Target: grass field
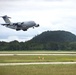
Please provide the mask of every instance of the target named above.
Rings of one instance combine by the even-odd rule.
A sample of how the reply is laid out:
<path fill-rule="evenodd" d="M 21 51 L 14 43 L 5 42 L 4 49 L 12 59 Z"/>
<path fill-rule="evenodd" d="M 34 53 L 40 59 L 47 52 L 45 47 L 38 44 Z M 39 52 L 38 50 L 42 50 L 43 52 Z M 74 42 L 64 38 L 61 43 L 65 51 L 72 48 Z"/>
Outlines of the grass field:
<path fill-rule="evenodd" d="M 26 55 L 24 56 L 20 55 L 22 56 L 15 55 L 13 56 L 0 56 L 0 63 L 12 63 L 25 62 L 76 62 L 76 56 L 66 56 L 68 55 L 62 56 L 64 55 L 59 56 L 55 55 L 56 56 L 51 55 L 51 56 L 46 55 L 40 56 L 42 55 L 34 55 L 36 56 L 32 55 Z"/>
<path fill-rule="evenodd" d="M 0 75 L 76 75 L 76 65 L 75 64 L 73 65 L 33 65 L 19 66 L 0 66 Z"/>
<path fill-rule="evenodd" d="M 12 63 L 25 62 L 76 62 L 76 54 L 75 56 L 76 52 L 72 51 L 73 52 L 69 51 L 21 51 L 23 52 L 19 51 L 0 51 L 0 54 L 4 54 L 5 56 L 0 56 L 0 63 Z M 18 54 L 65 54 L 67 55 L 16 55 Z M 11 56 L 6 56 L 5 54 L 14 54 Z M 72 54 L 74 55 L 69 55 L 69 57 L 67 54 Z"/>
<path fill-rule="evenodd" d="M 0 56 L 0 63 L 18 63 L 23 62 L 21 63 L 26 62 L 24 63 L 29 62 L 76 62 L 76 54 L 75 56 L 76 52 L 64 52 L 60 51 L 62 52 L 57 51 L 59 52 L 55 51 L 57 52 L 49 51 L 36 51 L 36 52 L 34 51 L 30 52 L 32 51 L 19 52 L 17 51 L 13 52 L 4 51 L 0 52 L 0 54 L 15 54 L 12 56 Z M 56 65 L 58 64 L 50 65 L 49 64 L 45 65 L 45 64 L 43 65 L 39 64 L 41 65 L 36 64 L 38 65 L 27 65 L 19 66 L 21 65 L 13 66 L 0 66 L 0 75 L 76 75 L 76 64 L 68 64 L 62 65 L 64 64 L 60 64 Z M 16 55 L 18 54 L 67 54 L 65 55 Z M 68 54 L 75 54 L 73 55 L 66 55 Z"/>

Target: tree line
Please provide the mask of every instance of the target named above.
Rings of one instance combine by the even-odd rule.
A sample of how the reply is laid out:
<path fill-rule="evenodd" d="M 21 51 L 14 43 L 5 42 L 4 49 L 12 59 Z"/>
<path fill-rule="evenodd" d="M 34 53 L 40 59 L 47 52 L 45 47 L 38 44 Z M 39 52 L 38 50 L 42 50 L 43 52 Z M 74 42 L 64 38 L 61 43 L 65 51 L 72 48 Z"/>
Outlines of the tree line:
<path fill-rule="evenodd" d="M 14 50 L 20 51 L 25 50 L 23 51 L 32 50 L 64 50 L 64 51 L 66 50 L 70 51 L 71 50 L 76 50 L 76 42 L 67 42 L 61 43 L 55 42 L 45 43 L 47 44 L 43 43 L 45 44 L 42 43 L 30 42 L 31 41 L 27 42 L 23 42 L 14 41 L 10 42 L 0 42 L 0 51 L 16 51 Z"/>
<path fill-rule="evenodd" d="M 16 41 L 6 42 L 1 41 L 3 42 L 0 41 L 0 50 L 3 51 L 3 50 L 6 51 L 4 50 L 12 51 L 19 50 L 19 51 L 23 50 L 27 51 L 25 50 L 76 50 L 76 35 L 73 34 L 69 32 L 65 31 L 48 31 L 41 33 L 41 34 L 34 37 L 33 39 L 26 42 L 19 42 L 15 40 Z"/>

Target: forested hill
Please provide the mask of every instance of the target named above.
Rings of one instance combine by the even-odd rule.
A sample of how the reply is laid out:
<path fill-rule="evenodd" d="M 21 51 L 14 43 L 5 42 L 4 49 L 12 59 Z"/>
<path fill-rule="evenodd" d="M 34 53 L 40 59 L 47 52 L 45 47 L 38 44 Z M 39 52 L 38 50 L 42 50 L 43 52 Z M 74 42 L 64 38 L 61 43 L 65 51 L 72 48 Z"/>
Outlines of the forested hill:
<path fill-rule="evenodd" d="M 17 50 L 21 51 L 22 50 L 27 50 L 25 51 L 30 50 L 62 50 L 60 51 L 65 50 L 76 50 L 76 35 L 72 34 L 71 32 L 63 31 L 48 31 L 41 33 L 41 34 L 36 36 L 32 39 L 26 42 L 19 42 L 15 40 L 16 41 L 8 42 L 0 42 L 0 51 L 4 51 L 2 50 L 6 51 L 5 50 L 13 51 Z"/>
<path fill-rule="evenodd" d="M 39 35 L 34 37 L 31 41 L 33 42 L 37 42 L 35 43 L 39 42 L 43 43 L 56 42 L 76 42 L 76 35 L 72 34 L 71 32 L 63 31 L 45 31 L 47 32 L 43 32 L 43 33 Z"/>

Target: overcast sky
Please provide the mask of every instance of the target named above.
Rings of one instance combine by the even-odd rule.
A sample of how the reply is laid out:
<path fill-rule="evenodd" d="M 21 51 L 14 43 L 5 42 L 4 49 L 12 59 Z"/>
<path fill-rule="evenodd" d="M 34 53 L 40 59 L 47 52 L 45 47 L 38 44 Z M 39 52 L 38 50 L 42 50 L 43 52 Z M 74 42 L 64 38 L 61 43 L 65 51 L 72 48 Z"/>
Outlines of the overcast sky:
<path fill-rule="evenodd" d="M 13 18 L 9 19 L 13 22 L 17 22 L 28 21 L 32 20 L 35 21 L 35 22 L 40 24 L 40 27 L 36 28 L 35 29 L 31 28 L 24 32 L 25 31 L 16 31 L 12 29 L 10 29 L 0 25 L 0 41 L 11 41 L 13 40 L 24 41 L 28 40 L 37 35 L 45 31 L 50 30 L 50 31 L 57 30 L 65 30 L 71 32 L 76 35 L 76 0 L 0 0 L 0 14 L 1 16 L 6 15 L 7 15 Z M 0 24 L 3 23 L 5 23 L 1 17 L 0 20 Z"/>

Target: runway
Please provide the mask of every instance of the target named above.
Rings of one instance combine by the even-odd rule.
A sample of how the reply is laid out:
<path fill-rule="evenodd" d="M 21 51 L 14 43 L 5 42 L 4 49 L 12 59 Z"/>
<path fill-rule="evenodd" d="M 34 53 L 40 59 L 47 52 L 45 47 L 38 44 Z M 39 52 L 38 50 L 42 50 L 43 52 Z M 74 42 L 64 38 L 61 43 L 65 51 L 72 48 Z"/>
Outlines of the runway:
<path fill-rule="evenodd" d="M 38 65 L 42 64 L 46 65 L 47 64 L 76 64 L 76 62 L 34 62 L 32 63 L 0 63 L 0 66 L 10 66 L 23 65 L 37 65 L 40 64 Z"/>
<path fill-rule="evenodd" d="M 76 54 L 0 54 L 0 56 L 10 56 L 21 55 L 25 55 L 23 56 L 30 55 L 66 55 L 71 56 L 69 55 L 76 56 Z"/>

